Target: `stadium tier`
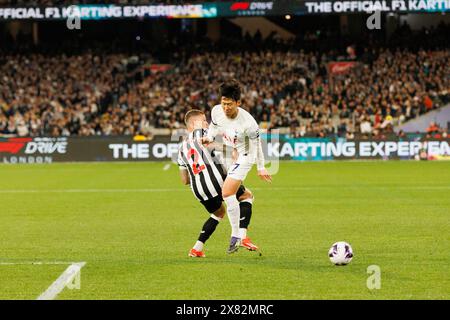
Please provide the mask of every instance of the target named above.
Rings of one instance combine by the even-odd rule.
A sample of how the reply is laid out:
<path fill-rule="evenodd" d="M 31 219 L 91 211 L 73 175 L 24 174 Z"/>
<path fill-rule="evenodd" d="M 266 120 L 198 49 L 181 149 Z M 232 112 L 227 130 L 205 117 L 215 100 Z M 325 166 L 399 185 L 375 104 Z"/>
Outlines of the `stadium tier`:
<path fill-rule="evenodd" d="M 111 53 L 105 50 L 81 46 L 79 54 L 65 53 L 63 49 L 39 52 L 6 50 L 1 58 L 0 115 L 0 133 L 7 135 L 29 136 L 122 135 L 151 134 L 152 130 L 160 128 L 177 129 L 183 127 L 183 116 L 190 108 L 199 108 L 208 113 L 217 100 L 217 86 L 226 78 L 237 78 L 244 84 L 243 105 L 259 122 L 263 129 L 287 128 L 293 136 L 352 136 L 356 134 L 377 135 L 392 132 L 392 127 L 448 103 L 450 98 L 450 50 L 441 43 L 430 43 L 427 48 L 409 48 L 375 42 L 361 46 L 356 42 L 345 49 L 317 48 L 313 45 L 319 40 L 308 34 L 291 42 L 272 39 L 245 38 L 238 40 L 224 40 L 222 44 L 198 43 L 193 47 L 179 47 L 170 52 L 170 61 L 161 68 L 156 68 L 161 62 L 141 49 L 134 53 Z M 438 41 L 449 29 L 449 25 L 441 25 L 438 29 L 415 34 L 399 30 L 399 39 L 414 39 L 417 44 L 427 44 L 434 36 Z M 339 61 L 345 61 L 345 72 L 339 71 Z M 358 52 L 350 53 L 356 47 Z"/>

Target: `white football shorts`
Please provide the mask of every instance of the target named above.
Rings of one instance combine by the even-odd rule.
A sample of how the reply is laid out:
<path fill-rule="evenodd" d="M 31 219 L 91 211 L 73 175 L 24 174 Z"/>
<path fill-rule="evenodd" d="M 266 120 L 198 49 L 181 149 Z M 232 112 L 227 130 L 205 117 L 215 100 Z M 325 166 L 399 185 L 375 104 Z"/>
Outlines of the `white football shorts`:
<path fill-rule="evenodd" d="M 252 169 L 253 163 L 246 161 L 239 161 L 242 160 L 241 157 L 236 162 L 231 165 L 228 171 L 228 176 L 236 180 L 244 181 L 247 175 L 250 171 Z"/>

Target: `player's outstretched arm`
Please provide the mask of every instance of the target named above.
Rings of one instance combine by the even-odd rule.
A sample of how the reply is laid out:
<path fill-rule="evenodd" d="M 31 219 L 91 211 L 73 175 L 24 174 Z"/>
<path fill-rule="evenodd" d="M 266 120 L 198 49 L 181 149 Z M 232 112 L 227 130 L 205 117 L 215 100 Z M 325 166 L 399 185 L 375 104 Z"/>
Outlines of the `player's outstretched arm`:
<path fill-rule="evenodd" d="M 265 168 L 265 164 L 264 153 L 263 153 L 261 140 L 258 136 L 257 142 L 258 146 L 257 147 L 257 160 L 256 158 L 258 175 L 262 180 L 269 182 L 273 181 L 272 180 L 272 178 Z"/>
<path fill-rule="evenodd" d="M 249 136 L 253 144 L 253 150 L 255 150 L 256 154 L 256 160 L 258 176 L 263 180 L 268 182 L 272 182 L 272 178 L 265 168 L 265 164 L 264 153 L 263 154 L 261 139 L 259 133 L 259 126 L 258 128 L 257 126 L 250 130 L 250 134 Z"/>

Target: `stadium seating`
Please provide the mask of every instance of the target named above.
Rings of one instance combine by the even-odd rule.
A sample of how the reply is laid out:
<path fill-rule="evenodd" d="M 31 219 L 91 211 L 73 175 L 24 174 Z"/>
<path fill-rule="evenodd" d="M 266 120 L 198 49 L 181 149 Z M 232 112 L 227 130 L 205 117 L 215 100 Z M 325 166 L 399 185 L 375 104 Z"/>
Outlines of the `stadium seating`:
<path fill-rule="evenodd" d="M 0 134 L 24 136 L 53 135 L 150 135 L 158 128 L 175 129 L 183 127 L 183 118 L 186 111 L 192 108 L 200 108 L 207 112 L 218 101 L 217 86 L 224 79 L 231 77 L 239 79 L 244 85 L 243 106 L 252 113 L 264 129 L 282 128 L 294 136 L 323 136 L 336 135 L 351 138 L 356 134 L 375 136 L 392 132 L 393 126 L 449 103 L 450 77 L 450 49 L 440 46 L 429 46 L 425 49 L 373 44 L 358 50 L 355 67 L 347 74 L 330 77 L 327 68 L 330 61 L 352 59 L 344 52 L 327 48 L 315 48 L 305 40 L 288 43 L 249 43 L 252 39 L 245 39 L 227 46 L 196 43 L 195 48 L 179 47 L 170 58 L 171 68 L 164 72 L 150 72 L 147 65 L 156 63 L 153 57 L 139 53 L 135 54 L 116 53 L 98 50 L 94 54 L 88 47 L 77 54 L 66 55 L 63 51 L 56 54 L 17 52 L 13 50 L 2 55 L 0 97 Z M 445 25 L 434 31 L 437 39 L 448 31 L 449 27 Z M 427 41 L 434 38 L 427 31 Z"/>

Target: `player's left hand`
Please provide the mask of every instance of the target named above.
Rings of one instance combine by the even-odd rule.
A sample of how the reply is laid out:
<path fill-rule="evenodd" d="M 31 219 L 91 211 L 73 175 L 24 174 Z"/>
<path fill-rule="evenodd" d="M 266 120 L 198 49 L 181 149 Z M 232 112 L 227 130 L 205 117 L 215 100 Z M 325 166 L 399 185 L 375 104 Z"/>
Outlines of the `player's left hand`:
<path fill-rule="evenodd" d="M 261 169 L 263 170 L 258 170 L 258 175 L 263 181 L 272 182 L 272 178 L 270 174 L 268 173 L 266 169 Z"/>
<path fill-rule="evenodd" d="M 199 141 L 202 144 L 206 146 L 207 146 L 213 142 L 214 141 L 209 140 L 208 137 L 201 137 Z"/>

